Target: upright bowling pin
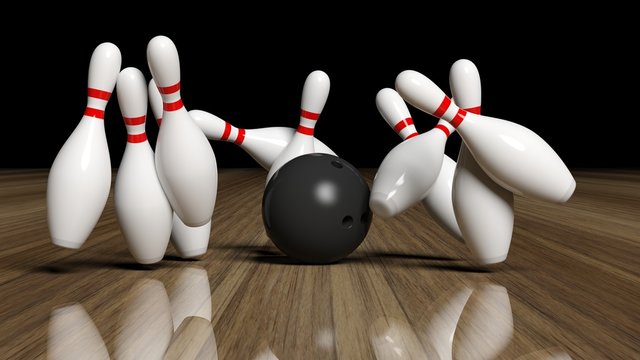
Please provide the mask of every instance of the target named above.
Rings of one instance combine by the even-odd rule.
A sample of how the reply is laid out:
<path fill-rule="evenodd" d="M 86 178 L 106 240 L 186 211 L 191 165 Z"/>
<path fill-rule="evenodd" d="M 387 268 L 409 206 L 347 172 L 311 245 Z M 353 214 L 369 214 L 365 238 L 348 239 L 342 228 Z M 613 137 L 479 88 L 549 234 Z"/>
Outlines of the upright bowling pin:
<path fill-rule="evenodd" d="M 451 132 L 454 131 L 453 127 L 444 120 L 440 120 L 434 129 L 406 140 L 402 142 L 392 149 L 383 160 L 374 178 L 369 204 L 372 211 L 377 215 L 383 218 L 388 218 L 396 216 L 427 196 L 439 176 L 442 166 L 446 141 Z"/>
<path fill-rule="evenodd" d="M 234 143 L 239 146 L 251 156 L 261 166 L 268 171 L 275 160 L 289 143 L 295 132 L 294 128 L 284 127 L 272 127 L 253 129 L 245 129 L 236 127 L 214 115 L 204 111 L 198 110 L 191 110 L 189 113 L 193 120 L 202 130 L 208 139 L 218 141 L 225 141 Z M 314 146 L 315 152 L 328 154 L 338 156 L 329 147 L 314 137 Z"/>
<path fill-rule="evenodd" d="M 173 212 L 172 228 L 171 233 L 170 240 L 181 257 L 186 258 L 196 258 L 206 253 L 211 233 L 211 220 L 204 225 L 196 227 L 189 227 Z M 151 79 L 148 87 L 149 99 L 154 116 L 159 126 L 162 124 L 163 104 L 161 95 L 153 79 Z"/>
<path fill-rule="evenodd" d="M 171 233 L 173 212 L 157 177 L 154 159 L 154 153 L 147 139 L 145 128 L 147 109 L 147 92 L 146 83 L 143 75 L 138 69 L 129 67 L 123 70 L 118 77 L 117 86 L 117 93 L 118 101 L 127 129 L 127 143 L 116 178 L 114 196 L 116 214 L 120 227 L 131 253 L 137 262 L 144 264 L 159 262 L 165 254 Z"/>
<path fill-rule="evenodd" d="M 542 200 L 560 203 L 565 202 L 572 196 L 576 184 L 574 178 L 554 150 L 539 136 L 525 127 L 508 121 L 474 114 L 459 108 L 430 79 L 413 70 L 405 70 L 396 77 L 396 88 L 404 100 L 421 110 L 450 122 L 458 131 L 478 163 L 496 183 L 515 193 Z"/>
<path fill-rule="evenodd" d="M 158 176 L 172 208 L 186 225 L 194 227 L 205 225 L 212 219 L 217 192 L 218 175 L 215 155 L 208 141 L 202 132 L 192 120 L 184 106 L 180 96 L 180 67 L 178 53 L 174 43 L 166 36 L 156 36 L 147 45 L 147 58 L 149 67 L 163 99 L 163 111 L 162 122 L 156 144 L 156 153 L 155 157 Z"/>
<path fill-rule="evenodd" d="M 443 158 L 441 169 L 431 189 L 421 202 L 427 211 L 436 222 L 450 234 L 462 242 L 462 236 L 455 217 L 452 201 L 452 188 L 453 176 L 456 164 L 450 157 L 445 154 Z M 404 101 L 397 92 L 390 88 L 386 88 L 379 91 L 376 97 L 376 104 L 379 111 L 385 120 L 404 141 L 419 135 L 417 132 L 409 111 Z"/>
<path fill-rule="evenodd" d="M 298 127 L 289 144 L 276 159 L 272 165 L 267 176 L 266 182 L 267 184 L 276 171 L 289 161 L 299 156 L 315 152 L 313 132 L 317 121 L 323 109 L 329 94 L 330 86 L 330 80 L 327 74 L 319 69 L 309 74 L 305 82 L 302 93 L 300 122 Z"/>
<path fill-rule="evenodd" d="M 57 154 L 49 173 L 47 189 L 47 207 L 49 231 L 53 244 L 63 247 L 76 249 L 82 246 L 96 225 L 106 204 L 111 186 L 111 165 L 104 125 L 104 111 L 116 82 L 121 65 L 121 53 L 113 43 L 102 43 L 93 52 L 89 68 L 88 81 L 88 100 L 84 115 L 78 125 Z"/>
<path fill-rule="evenodd" d="M 504 261 L 507 257 L 513 232 L 514 216 L 513 205 L 514 201 L 512 193 L 494 182 L 481 168 L 463 142 L 460 148 L 457 164 L 453 181 L 453 206 L 457 222 L 467 245 L 476 260 L 482 264 L 490 264 Z M 478 69 L 471 61 L 464 59 L 455 62 L 450 71 L 450 86 L 456 105 L 470 112 L 479 114 L 481 106 L 481 84 Z"/>

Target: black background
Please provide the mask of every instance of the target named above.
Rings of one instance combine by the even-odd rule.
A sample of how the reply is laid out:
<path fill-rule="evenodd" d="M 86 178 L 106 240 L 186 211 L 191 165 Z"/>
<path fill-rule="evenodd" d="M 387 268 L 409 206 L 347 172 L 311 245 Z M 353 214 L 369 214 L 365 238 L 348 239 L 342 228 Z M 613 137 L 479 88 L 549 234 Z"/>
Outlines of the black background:
<path fill-rule="evenodd" d="M 519 123 L 538 133 L 552 146 L 570 168 L 640 168 L 637 134 L 624 126 L 637 123 L 637 60 L 632 57 L 638 42 L 632 35 L 633 22 L 594 13 L 589 19 L 572 16 L 573 23 L 567 23 L 568 14 L 545 15 L 528 22 L 512 16 L 492 22 L 452 17 L 440 22 L 406 8 L 402 17 L 391 7 L 387 16 L 361 24 L 352 16 L 271 19 L 267 15 L 250 17 L 225 15 L 182 17 L 169 23 L 157 17 L 124 16 L 88 21 L 55 18 L 35 22 L 30 32 L 6 37 L 9 49 L 4 56 L 9 63 L 4 90 L 9 92 L 3 128 L 0 168 L 48 168 L 82 116 L 86 102 L 88 62 L 95 47 L 106 40 L 115 43 L 122 52 L 122 68 L 132 66 L 141 69 L 148 80 L 150 76 L 146 61 L 146 45 L 154 35 L 169 35 L 179 50 L 182 75 L 182 95 L 186 108 L 210 111 L 238 127 L 297 126 L 302 85 L 308 73 L 319 68 L 331 77 L 331 93 L 314 133 L 340 156 L 358 167 L 378 167 L 386 153 L 401 141 L 377 112 L 374 95 L 383 87 L 393 87 L 397 73 L 410 68 L 424 73 L 449 94 L 448 73 L 452 62 L 467 57 L 478 66 L 483 84 L 483 114 Z M 105 122 L 112 163 L 117 168 L 126 143 L 126 132 L 114 93 L 107 108 Z M 258 165 L 241 149 L 232 143 L 212 142 L 219 167 L 252 167 Z M 437 120 L 410 107 L 418 131 L 429 131 Z M 458 135 L 452 135 L 445 150 L 454 160 L 461 140 Z M 147 132 L 153 146 L 157 132 L 155 121 L 147 121 Z M 75 21 L 77 25 L 61 29 L 65 21 Z"/>

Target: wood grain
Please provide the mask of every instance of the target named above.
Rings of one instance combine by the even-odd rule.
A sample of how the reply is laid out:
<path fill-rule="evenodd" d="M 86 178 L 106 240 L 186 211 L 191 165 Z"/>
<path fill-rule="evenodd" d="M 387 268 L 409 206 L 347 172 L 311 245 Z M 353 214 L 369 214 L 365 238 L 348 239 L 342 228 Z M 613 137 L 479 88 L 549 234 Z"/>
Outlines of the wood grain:
<path fill-rule="evenodd" d="M 0 169 L 0 355 L 1 359 L 59 358 L 68 355 L 104 358 L 273 359 L 402 359 L 410 358 L 503 359 L 625 359 L 640 358 L 640 171 L 604 170 L 573 171 L 578 183 L 574 197 L 566 204 L 549 204 L 516 196 L 514 236 L 507 262 L 489 267 L 474 267 L 467 248 L 440 229 L 419 204 L 390 221 L 374 217 L 368 237 L 354 253 L 339 263 L 328 266 L 301 266 L 282 255 L 266 236 L 260 215 L 265 172 L 258 169 L 221 169 L 209 251 L 199 260 L 182 260 L 171 246 L 161 263 L 145 266 L 136 264 L 127 249 L 116 220 L 112 196 L 89 240 L 77 251 L 52 246 L 48 234 L 45 199 L 48 169 L 20 170 Z M 370 184 L 375 171 L 363 168 Z"/>

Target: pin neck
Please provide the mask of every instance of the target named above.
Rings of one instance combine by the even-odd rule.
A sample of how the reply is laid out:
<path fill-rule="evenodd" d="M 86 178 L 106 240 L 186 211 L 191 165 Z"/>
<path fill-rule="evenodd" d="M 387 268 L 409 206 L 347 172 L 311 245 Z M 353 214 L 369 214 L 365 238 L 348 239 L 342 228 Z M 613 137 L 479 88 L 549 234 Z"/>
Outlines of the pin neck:
<path fill-rule="evenodd" d="M 123 117 L 128 132 L 138 131 L 138 133 L 128 133 L 127 138 L 127 143 L 139 143 L 147 140 L 146 130 L 145 132 L 144 126 L 146 122 L 146 115 L 142 116 L 134 117 Z"/>
<path fill-rule="evenodd" d="M 439 124 L 434 128 L 440 130 L 444 133 L 447 138 L 450 136 L 450 132 L 448 128 L 446 126 Z"/>
<path fill-rule="evenodd" d="M 164 87 L 158 86 L 158 90 L 162 96 L 163 102 L 163 111 L 175 111 L 180 109 L 184 106 L 180 96 L 180 82 L 170 86 Z"/>
<path fill-rule="evenodd" d="M 104 117 L 106 105 L 111 96 L 111 92 L 106 91 L 94 88 L 88 88 L 87 93 L 88 97 L 87 106 L 84 113 L 85 116 L 92 117 L 100 119 L 104 119 Z"/>
<path fill-rule="evenodd" d="M 314 128 L 319 117 L 321 113 L 316 113 L 308 111 L 304 109 L 301 109 L 300 118 L 300 123 L 297 129 L 297 132 L 309 136 L 313 136 L 314 132 Z"/>
<path fill-rule="evenodd" d="M 439 118 L 441 118 L 447 121 L 456 129 L 463 121 L 467 114 L 467 111 L 459 108 L 454 116 L 451 116 L 451 113 L 448 111 L 452 104 L 452 102 L 450 98 L 445 95 L 438 108 L 434 111 L 433 115 Z M 453 111 L 456 107 L 454 105 Z"/>
<path fill-rule="evenodd" d="M 225 128 L 220 140 L 235 143 L 236 145 L 240 145 L 244 142 L 246 130 L 242 128 L 237 128 L 231 125 L 230 123 L 225 121 Z M 237 130 L 236 135 L 234 140 L 231 136 L 232 132 L 233 129 Z"/>
<path fill-rule="evenodd" d="M 417 131 L 415 129 L 414 123 L 411 117 L 407 117 L 407 118 L 401 120 L 393 127 L 395 132 L 399 135 L 405 140 L 409 139 L 418 135 Z M 401 132 L 406 129 L 411 132 L 407 135 L 403 135 Z"/>

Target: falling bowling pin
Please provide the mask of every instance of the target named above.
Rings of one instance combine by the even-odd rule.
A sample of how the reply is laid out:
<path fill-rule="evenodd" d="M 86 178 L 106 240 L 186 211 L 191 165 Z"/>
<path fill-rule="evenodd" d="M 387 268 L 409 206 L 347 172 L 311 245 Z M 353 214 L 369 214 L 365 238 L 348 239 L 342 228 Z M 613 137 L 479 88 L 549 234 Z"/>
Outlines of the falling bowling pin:
<path fill-rule="evenodd" d="M 204 225 L 196 227 L 188 227 L 173 211 L 173 216 L 170 240 L 181 257 L 186 258 L 196 258 L 206 253 L 211 233 L 211 220 Z M 150 79 L 148 88 L 149 99 L 154 116 L 159 126 L 162 122 L 163 106 L 162 97 L 153 79 Z"/>
<path fill-rule="evenodd" d="M 443 158 L 442 165 L 438 176 L 429 192 L 421 201 L 426 210 L 438 224 L 450 234 L 460 241 L 462 241 L 462 236 L 455 217 L 452 200 L 452 188 L 453 176 L 456 164 L 450 157 L 445 154 Z M 385 120 L 403 140 L 406 140 L 418 136 L 416 129 L 409 111 L 404 101 L 396 91 L 390 88 L 386 88 L 379 91 L 376 97 L 376 104 L 379 111 Z"/>
<path fill-rule="evenodd" d="M 478 163 L 493 180 L 510 191 L 521 195 L 546 201 L 559 203 L 566 202 L 574 192 L 576 184 L 574 178 L 556 152 L 539 136 L 525 127 L 508 121 L 470 113 L 453 104 L 450 98 L 428 78 L 414 70 L 405 70 L 396 77 L 396 89 L 406 102 L 423 111 L 450 122 L 457 130 Z"/>
<path fill-rule="evenodd" d="M 147 59 L 150 70 L 163 99 L 162 125 L 157 138 L 155 159 L 159 180 L 174 211 L 187 226 L 197 227 L 205 225 L 212 219 L 217 192 L 218 176 L 216 158 L 208 141 L 202 132 L 192 120 L 184 106 L 180 94 L 180 66 L 178 53 L 174 43 L 167 36 L 155 36 L 147 45 Z"/>
<path fill-rule="evenodd" d="M 435 128 L 429 131 L 401 142 L 388 153 L 383 160 L 374 178 L 369 204 L 372 211 L 379 217 L 388 218 L 396 216 L 427 196 L 437 179 L 442 167 L 446 142 L 449 135 L 454 131 L 453 127 L 444 120 L 440 120 Z"/>
<path fill-rule="evenodd" d="M 481 168 L 463 142 L 460 149 L 453 182 L 453 206 L 456 218 L 468 248 L 478 262 L 485 265 L 504 261 L 508 254 L 512 237 L 514 220 L 514 212 L 513 207 L 514 201 L 512 193 L 494 182 Z M 452 66 L 450 72 L 450 86 L 456 105 L 470 112 L 479 114 L 481 106 L 481 84 L 478 69 L 471 61 L 463 59 L 455 62 Z"/>
<path fill-rule="evenodd" d="M 296 131 L 287 147 L 281 152 L 272 165 L 268 173 L 266 181 L 267 185 L 271 178 L 278 170 L 281 167 L 294 158 L 307 154 L 315 152 L 314 141 L 314 128 L 327 100 L 330 88 L 330 80 L 327 74 L 319 69 L 309 74 L 305 81 L 302 93 L 300 121 Z"/>
<path fill-rule="evenodd" d="M 210 140 L 232 142 L 239 146 L 253 158 L 261 166 L 268 171 L 276 159 L 290 142 L 295 132 L 294 128 L 284 127 L 272 127 L 253 129 L 248 129 L 238 128 L 210 113 L 200 110 L 190 110 L 189 113 L 192 118 Z M 329 147 L 314 137 L 314 146 L 315 152 L 328 154 L 338 156 Z"/>
<path fill-rule="evenodd" d="M 47 207 L 49 231 L 53 244 L 63 247 L 76 249 L 82 246 L 96 225 L 106 204 L 111 186 L 111 165 L 104 125 L 104 115 L 106 106 L 117 80 L 121 65 L 121 53 L 113 43 L 101 43 L 94 51 L 91 58 L 88 77 L 88 99 L 84 115 L 75 129 L 57 154 L 49 172 L 47 188 Z"/>
<path fill-rule="evenodd" d="M 147 86 L 143 75 L 138 69 L 129 67 L 121 71 L 117 83 L 117 93 L 118 101 L 127 129 L 127 142 L 117 175 L 115 183 L 114 199 L 116 214 L 123 235 L 132 255 L 138 263 L 147 264 L 158 262 L 164 257 L 171 233 L 173 212 L 157 177 L 154 158 L 154 153 L 147 139 L 145 128 L 147 109 Z"/>

